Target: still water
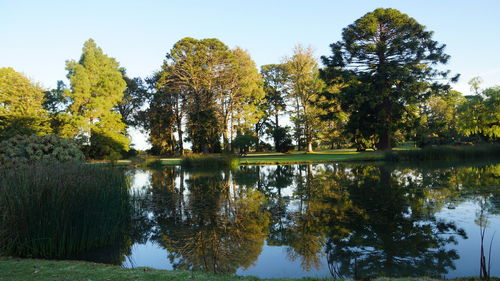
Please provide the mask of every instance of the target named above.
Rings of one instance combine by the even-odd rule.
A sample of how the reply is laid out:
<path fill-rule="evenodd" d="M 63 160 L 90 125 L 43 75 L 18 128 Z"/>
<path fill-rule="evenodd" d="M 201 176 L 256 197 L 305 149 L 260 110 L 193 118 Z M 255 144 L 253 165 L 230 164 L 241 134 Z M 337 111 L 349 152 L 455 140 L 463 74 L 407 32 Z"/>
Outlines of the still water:
<path fill-rule="evenodd" d="M 226 274 L 249 275 L 263 278 L 286 277 L 341 277 L 358 278 L 374 276 L 432 276 L 449 278 L 479 275 L 480 227 L 486 226 L 485 245 L 487 250 L 494 233 L 498 232 L 492 243 L 491 276 L 500 276 L 500 163 L 476 163 L 465 165 L 405 165 L 345 164 L 243 166 L 233 171 L 206 171 L 184 170 L 179 167 L 166 167 L 156 170 L 128 170 L 134 195 L 133 230 L 125 250 L 121 250 L 123 267 L 144 266 L 161 269 L 179 269 L 202 270 Z"/>

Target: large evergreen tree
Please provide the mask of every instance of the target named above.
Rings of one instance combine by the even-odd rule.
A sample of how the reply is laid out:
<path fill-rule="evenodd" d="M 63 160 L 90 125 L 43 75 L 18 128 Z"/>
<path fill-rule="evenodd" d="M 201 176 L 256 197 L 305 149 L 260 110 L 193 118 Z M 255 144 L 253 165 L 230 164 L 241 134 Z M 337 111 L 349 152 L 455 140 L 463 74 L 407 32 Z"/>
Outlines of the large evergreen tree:
<path fill-rule="evenodd" d="M 22 74 L 17 72 L 12 68 L 0 68 L 0 141 L 16 135 L 45 134 L 50 133 L 50 125 L 47 111 L 43 108 L 44 92 L 40 85 L 31 81 L 27 77 Z"/>
<path fill-rule="evenodd" d="M 114 110 L 122 101 L 126 84 L 120 67 L 117 61 L 103 53 L 102 49 L 91 39 L 84 43 L 81 57 L 79 61 L 68 61 L 66 67 L 72 90 L 67 93 L 71 101 L 68 110 L 70 120 L 62 134 L 68 137 L 74 137 L 82 139 L 87 146 L 87 155 L 96 158 L 108 157 L 111 153 L 117 154 L 122 150 L 128 150 L 129 140 L 126 136 L 126 126 L 123 122 L 121 114 Z"/>
<path fill-rule="evenodd" d="M 342 33 L 342 39 L 336 43 L 331 44 L 332 56 L 322 58 L 326 68 L 322 73 L 327 82 L 336 81 L 340 75 L 348 85 L 342 89 L 343 106 L 351 115 L 348 127 L 355 138 L 367 139 L 371 138 L 376 141 L 376 147 L 382 150 L 391 149 L 393 136 L 396 131 L 402 128 L 408 106 L 424 101 L 435 91 L 450 88 L 441 83 L 436 78 L 446 78 L 449 72 L 438 69 L 437 65 L 447 63 L 449 56 L 444 53 L 445 45 L 440 44 L 432 39 L 433 32 L 429 31 L 414 19 L 395 9 L 385 9 L 379 8 L 365 15 L 344 29 Z"/>

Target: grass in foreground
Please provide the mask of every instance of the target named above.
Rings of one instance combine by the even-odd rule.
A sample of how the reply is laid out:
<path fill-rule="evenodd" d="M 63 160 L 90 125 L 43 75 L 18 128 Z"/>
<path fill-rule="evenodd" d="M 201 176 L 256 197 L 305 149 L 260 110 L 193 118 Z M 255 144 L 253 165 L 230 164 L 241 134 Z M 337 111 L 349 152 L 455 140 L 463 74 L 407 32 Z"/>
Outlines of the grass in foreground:
<path fill-rule="evenodd" d="M 279 279 L 261 279 L 254 277 L 225 276 L 199 272 L 158 270 L 147 268 L 142 268 L 128 269 L 115 266 L 85 262 L 75 261 L 59 261 L 28 259 L 21 259 L 0 257 L 0 281 L 26 281 L 30 280 L 49 281 L 82 281 L 95 280 L 124 281 L 141 280 L 145 281 L 154 280 L 167 280 L 178 281 L 191 280 L 218 281 L 241 280 L 258 280 L 291 281 L 295 280 L 310 281 L 316 280 L 321 281 L 332 280 L 327 278 Z M 379 278 L 373 280 L 375 281 L 439 281 L 436 279 L 421 277 L 415 278 Z M 459 278 L 452 280 L 459 281 L 475 281 L 479 278 Z M 490 281 L 499 281 L 500 279 L 491 277 Z"/>
<path fill-rule="evenodd" d="M 130 223 L 129 195 L 128 182 L 121 170 L 103 166 L 85 165 L 78 163 L 69 163 L 61 164 L 53 163 L 51 164 L 41 164 L 13 169 L 0 169 L 0 253 L 17 256 L 51 258 L 63 258 L 74 257 L 90 250 L 116 243 L 122 238 Z"/>

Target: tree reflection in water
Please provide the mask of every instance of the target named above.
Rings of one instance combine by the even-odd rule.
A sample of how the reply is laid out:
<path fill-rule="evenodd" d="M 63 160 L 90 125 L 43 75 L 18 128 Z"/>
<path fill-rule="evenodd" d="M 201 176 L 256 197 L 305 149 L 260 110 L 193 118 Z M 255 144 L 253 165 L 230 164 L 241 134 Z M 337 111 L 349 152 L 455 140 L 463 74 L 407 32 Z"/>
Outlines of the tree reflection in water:
<path fill-rule="evenodd" d="M 435 214 L 445 207 L 451 207 L 466 200 L 485 202 L 482 206 L 490 213 L 498 212 L 500 199 L 498 186 L 500 165 L 485 165 L 478 167 L 459 167 L 433 168 L 369 165 L 352 165 L 327 164 L 323 165 L 265 166 L 246 166 L 234 171 L 205 172 L 201 171 L 184 171 L 178 168 L 166 168 L 152 172 L 150 238 L 168 250 L 171 263 L 177 268 L 232 274 L 238 269 L 250 267 L 259 257 L 266 239 L 269 246 L 285 246 L 290 260 L 299 260 L 304 270 L 318 268 L 325 259 L 334 277 L 363 278 L 373 276 L 405 276 L 442 275 L 455 268 L 454 263 L 460 256 L 451 246 L 468 235 L 452 221 L 438 218 Z"/>
<path fill-rule="evenodd" d="M 175 189 L 173 181 L 166 183 L 162 180 L 164 176 L 160 173 L 153 174 L 153 210 L 158 224 L 155 232 L 154 239 L 168 250 L 170 260 L 176 269 L 204 270 L 219 273 L 234 274 L 238 268 L 246 268 L 253 264 L 260 254 L 265 240 L 268 234 L 269 213 L 264 210 L 265 197 L 258 191 L 238 186 L 231 180 L 229 170 L 216 173 L 193 172 L 185 182 L 186 188 Z"/>

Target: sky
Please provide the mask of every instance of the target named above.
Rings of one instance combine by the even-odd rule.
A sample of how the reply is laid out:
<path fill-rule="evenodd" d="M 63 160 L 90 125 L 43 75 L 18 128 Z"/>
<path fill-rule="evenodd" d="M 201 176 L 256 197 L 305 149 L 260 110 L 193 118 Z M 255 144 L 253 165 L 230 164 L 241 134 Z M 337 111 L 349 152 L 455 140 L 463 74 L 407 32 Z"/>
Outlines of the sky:
<path fill-rule="evenodd" d="M 242 47 L 248 51 L 258 66 L 266 64 L 281 62 L 284 56 L 291 54 L 293 48 L 297 43 L 313 47 L 318 58 L 323 55 L 331 55 L 329 45 L 341 39 L 342 29 L 367 13 L 377 8 L 395 8 L 414 18 L 434 33 L 434 40 L 447 45 L 445 52 L 452 57 L 445 67 L 461 75 L 459 82 L 451 86 L 464 94 L 469 94 L 470 90 L 467 83 L 472 77 L 479 76 L 483 79 L 483 88 L 500 84 L 500 0 L 419 0 L 379 1 L 375 0 L 339 1 L 249 0 L 216 1 L 188 0 L 180 1 L 152 0 L 130 1 L 125 0 L 49 1 L 0 0 L 0 67 L 12 67 L 47 88 L 55 87 L 57 80 L 66 80 L 65 61 L 79 59 L 84 41 L 92 37 L 106 54 L 117 59 L 131 77 L 147 77 L 160 68 L 166 54 L 177 41 L 185 37 L 202 38 L 217 38 L 230 47 Z M 133 132 L 133 142 L 144 147 L 144 137 Z"/>

